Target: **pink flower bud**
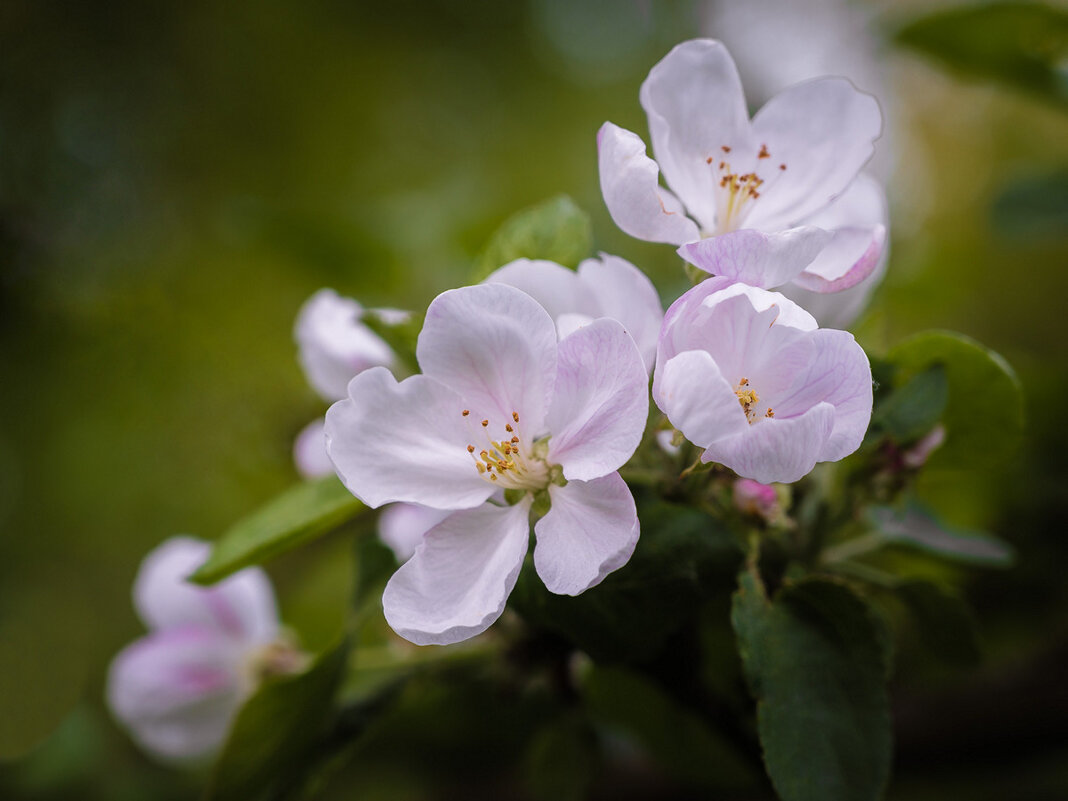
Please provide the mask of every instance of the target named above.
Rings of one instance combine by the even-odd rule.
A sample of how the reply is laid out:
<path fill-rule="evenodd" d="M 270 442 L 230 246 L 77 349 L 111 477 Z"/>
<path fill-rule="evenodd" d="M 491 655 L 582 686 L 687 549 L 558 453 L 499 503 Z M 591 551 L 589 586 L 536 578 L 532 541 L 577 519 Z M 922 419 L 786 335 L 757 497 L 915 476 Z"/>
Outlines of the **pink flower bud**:
<path fill-rule="evenodd" d="M 743 513 L 757 516 L 769 521 L 779 516 L 780 512 L 777 492 L 774 487 L 746 478 L 740 478 L 733 483 L 733 501 L 736 508 Z"/>

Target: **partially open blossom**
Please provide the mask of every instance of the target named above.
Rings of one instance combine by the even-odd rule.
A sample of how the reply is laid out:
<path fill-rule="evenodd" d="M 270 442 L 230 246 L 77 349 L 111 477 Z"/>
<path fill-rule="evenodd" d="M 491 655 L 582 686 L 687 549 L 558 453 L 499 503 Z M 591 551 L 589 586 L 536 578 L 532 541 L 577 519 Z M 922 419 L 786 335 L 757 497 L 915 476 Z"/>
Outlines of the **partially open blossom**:
<path fill-rule="evenodd" d="M 856 285 L 875 270 L 886 240 L 885 215 L 843 225 L 833 214 L 818 217 L 837 197 L 849 191 L 882 128 L 878 103 L 842 78 L 824 78 L 801 83 L 775 96 L 750 120 L 737 69 L 725 48 L 717 40 L 699 39 L 679 44 L 653 68 L 641 88 L 640 100 L 647 114 L 655 161 L 647 156 L 644 142 L 635 134 L 606 122 L 598 133 L 601 188 L 612 218 L 625 232 L 642 239 L 679 245 L 679 255 L 700 269 L 758 287 L 771 288 L 791 282 L 816 293 L 837 292 Z M 661 171 L 670 190 L 658 186 Z M 866 191 L 882 192 L 873 182 Z"/>
<path fill-rule="evenodd" d="M 502 612 L 528 550 L 529 512 L 536 499 L 550 508 L 535 524 L 534 567 L 551 592 L 579 594 L 628 561 L 640 530 L 633 498 L 618 472 L 640 442 L 647 414 L 647 376 L 638 348 L 619 322 L 601 317 L 558 341 L 555 322 L 538 302 L 514 287 L 493 283 L 447 291 L 431 302 L 416 349 L 422 373 L 398 383 L 388 370 L 377 367 L 359 374 L 349 385 L 349 398 L 330 407 L 326 419 L 327 450 L 347 488 L 371 507 L 402 500 L 452 512 L 426 533 L 414 554 L 392 577 L 382 599 L 387 620 L 397 633 L 418 644 L 458 642 L 484 631 Z M 511 505 L 486 502 L 503 489 Z"/>
<path fill-rule="evenodd" d="M 648 372 L 652 372 L 657 340 L 664 313 L 656 289 L 646 275 L 627 260 L 602 253 L 599 259 L 593 258 L 583 261 L 576 272 L 550 261 L 521 259 L 511 262 L 490 275 L 485 281 L 508 284 L 524 291 L 540 303 L 555 321 L 560 339 L 596 318 L 607 317 L 620 321 L 637 344 Z"/>
<path fill-rule="evenodd" d="M 310 385 L 327 401 L 332 402 L 345 397 L 346 387 L 351 377 L 372 366 L 391 366 L 394 361 L 393 351 L 383 340 L 361 321 L 366 311 L 356 300 L 342 297 L 330 289 L 321 289 L 306 301 L 297 318 L 294 334 L 299 348 L 299 359 Z"/>
<path fill-rule="evenodd" d="M 185 581 L 209 556 L 210 544 L 188 537 L 175 537 L 163 543 L 144 558 L 133 587 L 134 606 L 150 632 L 121 651 L 110 665 L 106 695 L 111 709 L 142 748 L 166 760 L 194 760 L 209 756 L 222 745 L 234 715 L 264 672 L 296 666 L 300 655 L 281 641 L 274 595 L 266 575 L 257 568 L 247 568 L 211 587 L 199 587 Z"/>
<path fill-rule="evenodd" d="M 868 358 L 849 332 L 818 328 L 812 316 L 780 294 L 717 278 L 706 280 L 679 298 L 666 313 L 659 345 L 653 385 L 653 400 L 689 441 L 704 449 L 701 460 L 722 463 L 742 476 L 764 483 L 797 481 L 819 462 L 840 460 L 860 446 L 872 412 L 872 381 Z"/>

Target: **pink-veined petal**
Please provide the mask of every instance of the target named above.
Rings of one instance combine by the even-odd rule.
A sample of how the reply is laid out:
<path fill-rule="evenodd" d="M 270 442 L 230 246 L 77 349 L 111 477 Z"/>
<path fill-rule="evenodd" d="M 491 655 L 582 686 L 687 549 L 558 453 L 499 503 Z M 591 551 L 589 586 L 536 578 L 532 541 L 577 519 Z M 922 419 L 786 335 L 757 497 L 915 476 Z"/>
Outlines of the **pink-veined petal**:
<path fill-rule="evenodd" d="M 582 314 L 592 318 L 599 316 L 596 312 L 597 304 L 588 286 L 582 282 L 576 272 L 554 262 L 542 260 L 518 259 L 496 270 L 485 279 L 485 283 L 500 283 L 510 285 L 528 294 L 542 306 L 554 320 L 565 314 Z"/>
<path fill-rule="evenodd" d="M 731 384 L 721 373 L 711 355 L 705 350 L 693 350 L 681 352 L 657 367 L 658 378 L 654 391 L 655 402 L 668 418 L 674 427 L 682 431 L 689 441 L 700 447 L 705 447 L 718 440 L 745 432 L 749 426 L 745 413 Z"/>
<path fill-rule="evenodd" d="M 535 525 L 536 541 L 534 561 L 538 574 L 548 589 L 556 594 L 577 595 L 602 581 L 608 574 L 621 567 L 630 559 L 638 540 L 640 527 L 631 490 L 617 472 L 590 481 L 571 481 L 565 486 L 549 485 L 551 508 Z"/>
<path fill-rule="evenodd" d="M 756 287 L 770 289 L 780 286 L 798 277 L 832 239 L 832 234 L 820 228 L 806 226 L 768 234 L 750 228 L 724 234 L 683 245 L 678 250 L 679 256 L 704 271 Z"/>
<path fill-rule="evenodd" d="M 528 547 L 530 499 L 528 495 L 518 505 L 502 507 L 488 504 L 454 513 L 426 533 L 415 553 L 390 579 L 382 597 L 386 621 L 399 635 L 418 645 L 455 643 L 475 636 L 486 630 L 502 613 L 520 571 Z"/>
<path fill-rule="evenodd" d="M 725 465 L 743 477 L 750 478 L 762 483 L 790 483 L 798 480 L 811 471 L 820 458 L 834 425 L 834 407 L 828 403 L 819 403 L 800 416 L 787 419 L 762 419 L 749 426 L 749 430 L 733 437 L 719 440 L 707 447 L 702 457 L 703 462 L 715 461 Z"/>
<path fill-rule="evenodd" d="M 334 290 L 323 289 L 313 295 L 303 306 L 296 321 L 294 335 L 299 347 L 298 356 L 309 383 L 329 403 L 345 397 L 348 381 L 356 374 L 372 366 L 392 366 L 394 359 L 393 351 L 386 342 L 360 321 L 364 309 L 354 299 L 340 297 Z"/>
<path fill-rule="evenodd" d="M 557 381 L 548 420 L 550 434 L 548 457 L 549 463 L 562 465 L 565 478 L 584 480 L 600 477 L 616 470 L 628 460 L 640 442 L 648 412 L 648 379 L 641 356 L 633 340 L 618 321 L 602 318 L 579 329 L 560 342 Z"/>
<path fill-rule="evenodd" d="M 111 663 L 107 685 L 107 700 L 112 711 L 144 749 L 166 760 L 191 761 L 209 756 L 221 746 L 236 711 L 249 690 L 239 670 L 243 653 L 236 641 L 213 629 L 191 625 L 157 632 L 136 641 L 119 653 Z"/>
<path fill-rule="evenodd" d="M 244 569 L 210 587 L 204 587 L 190 583 L 185 579 L 205 562 L 211 551 L 211 544 L 189 537 L 172 537 L 147 554 L 143 560 L 133 586 L 134 606 L 149 629 L 163 629 L 194 624 L 205 629 L 213 629 L 230 637 L 253 643 L 268 643 L 278 634 L 278 616 L 274 595 L 268 578 L 261 569 L 254 567 Z"/>
<path fill-rule="evenodd" d="M 771 164 L 786 164 L 786 170 L 774 170 L 772 179 L 767 181 L 746 220 L 746 225 L 764 230 L 775 230 L 795 225 L 828 204 L 848 187 L 874 152 L 874 143 L 882 130 L 882 116 L 875 98 L 856 89 L 849 81 L 842 78 L 821 78 L 792 86 L 772 98 L 752 119 L 752 136 L 768 148 Z"/>
<path fill-rule="evenodd" d="M 733 148 L 747 145 L 749 138 L 748 112 L 738 72 L 726 48 L 719 42 L 708 39 L 696 39 L 679 44 L 653 67 L 640 89 L 640 102 L 648 116 L 653 152 L 669 186 L 705 230 L 715 230 L 715 196 L 719 176 L 709 165 L 708 160 L 723 157 L 722 147 Z"/>
<path fill-rule="evenodd" d="M 635 134 L 606 121 L 597 135 L 600 183 L 605 203 L 614 222 L 627 234 L 646 241 L 661 242 L 677 245 L 700 238 L 697 225 L 687 217 L 681 203 L 668 191 L 659 186 L 659 169 L 656 163 L 646 155 L 645 143 Z"/>
<path fill-rule="evenodd" d="M 474 412 L 464 417 L 465 402 L 455 392 L 432 378 L 417 374 L 399 383 L 386 368 L 372 368 L 355 377 L 349 385 L 350 397 L 333 405 L 326 414 L 327 451 L 342 481 L 353 494 L 373 509 L 392 501 L 412 502 L 449 510 L 478 506 L 492 494 L 494 488 L 480 477 L 466 446 L 482 442 Z"/>
<path fill-rule="evenodd" d="M 518 413 L 524 434 L 528 438 L 538 436 L 542 431 L 556 373 L 557 334 L 553 320 L 538 302 L 521 290 L 502 284 L 484 284 L 445 291 L 430 304 L 417 345 L 417 357 L 424 374 L 457 392 L 473 415 L 490 419 L 495 430 Z"/>
<path fill-rule="evenodd" d="M 449 516 L 452 512 L 410 503 L 394 503 L 383 508 L 378 521 L 378 531 L 380 539 L 393 551 L 398 561 L 403 562 L 410 558 L 423 538 L 425 533 Z"/>
<path fill-rule="evenodd" d="M 601 253 L 599 259 L 587 259 L 579 265 L 578 274 L 581 280 L 596 297 L 602 315 L 620 321 L 638 346 L 648 373 L 652 373 L 658 337 L 664 314 L 657 290 L 647 276 L 631 263 L 619 257 Z"/>

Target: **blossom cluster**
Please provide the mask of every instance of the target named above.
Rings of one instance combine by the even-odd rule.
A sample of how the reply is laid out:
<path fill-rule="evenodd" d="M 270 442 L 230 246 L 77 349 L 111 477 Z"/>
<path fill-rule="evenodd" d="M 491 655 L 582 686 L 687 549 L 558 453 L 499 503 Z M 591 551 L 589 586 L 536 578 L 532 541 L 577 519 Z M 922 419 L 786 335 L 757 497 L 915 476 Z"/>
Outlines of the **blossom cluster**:
<path fill-rule="evenodd" d="M 309 478 L 335 473 L 348 490 L 370 508 L 381 508 L 380 533 L 401 564 L 383 591 L 384 618 L 398 634 L 416 644 L 450 644 L 481 634 L 502 615 L 533 542 L 533 570 L 551 593 L 582 594 L 628 563 L 641 534 L 635 499 L 620 472 L 643 442 L 689 441 L 702 463 L 714 462 L 738 474 L 736 504 L 769 520 L 779 513 L 774 484 L 799 481 L 819 462 L 840 460 L 860 447 L 872 413 L 872 376 L 867 357 L 850 333 L 820 326 L 817 317 L 789 297 L 824 296 L 818 319 L 841 321 L 859 309 L 834 306 L 833 294 L 873 281 L 884 265 L 887 236 L 886 201 L 878 181 L 862 172 L 883 125 L 877 102 L 842 78 L 814 79 L 780 92 L 750 119 L 737 70 L 724 45 L 709 39 L 681 43 L 653 68 L 640 90 L 653 156 L 638 135 L 606 121 L 597 135 L 600 184 L 608 211 L 619 228 L 636 238 L 673 245 L 700 281 L 665 310 L 655 287 L 640 269 L 619 256 L 601 254 L 572 269 L 547 261 L 521 259 L 502 266 L 479 284 L 445 291 L 429 304 L 415 350 L 419 373 L 397 377 L 400 359 L 368 322 L 387 327 L 407 319 L 396 310 L 369 310 L 329 289 L 318 292 L 302 309 L 294 332 L 309 385 L 333 406 L 299 435 L 293 451 L 299 473 Z M 203 544 L 177 539 L 149 557 L 137 582 L 136 602 L 153 633 L 123 652 L 112 666 L 110 704 L 147 747 L 170 757 L 216 748 L 235 709 L 256 683 L 255 667 L 279 639 L 270 587 L 259 572 L 245 572 L 207 591 L 182 583 L 207 553 Z"/>

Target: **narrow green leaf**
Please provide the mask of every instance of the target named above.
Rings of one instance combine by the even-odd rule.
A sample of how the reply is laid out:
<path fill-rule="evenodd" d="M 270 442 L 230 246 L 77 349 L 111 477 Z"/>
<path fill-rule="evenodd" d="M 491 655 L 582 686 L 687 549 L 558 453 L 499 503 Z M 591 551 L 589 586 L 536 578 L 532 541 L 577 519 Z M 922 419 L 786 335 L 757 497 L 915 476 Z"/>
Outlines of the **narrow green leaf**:
<path fill-rule="evenodd" d="M 962 666 L 974 665 L 980 661 L 981 655 L 977 628 L 974 616 L 965 602 L 936 584 L 921 580 L 901 582 L 894 589 L 894 593 L 907 607 L 912 617 L 920 643 L 937 657 L 949 663 Z"/>
<path fill-rule="evenodd" d="M 1014 371 L 1001 356 L 969 338 L 953 332 L 931 331 L 909 338 L 892 349 L 887 358 L 898 367 L 898 380 L 905 381 L 938 363 L 944 367 L 948 384 L 948 399 L 942 419 L 946 430 L 946 442 L 930 456 L 928 466 L 973 468 L 979 465 L 992 466 L 1000 463 L 1012 454 L 1020 439 L 1024 418 L 1022 389 Z"/>
<path fill-rule="evenodd" d="M 290 783 L 304 763 L 310 759 L 320 745 L 332 716 L 333 699 L 344 672 L 348 643 L 344 642 L 322 655 L 302 674 L 270 680 L 243 706 L 234 723 L 226 744 L 214 767 L 204 801 L 258 798 L 278 782 Z"/>
<path fill-rule="evenodd" d="M 550 260 L 569 267 L 575 267 L 592 253 L 592 229 L 589 216 L 568 197 L 561 195 L 520 211 L 507 219 L 492 236 L 478 260 L 476 280 L 481 280 L 498 268 L 516 259 L 523 258 Z"/>
<path fill-rule="evenodd" d="M 990 535 L 976 532 L 950 532 L 932 518 L 913 508 L 903 515 L 891 507 L 875 507 L 870 510 L 869 516 L 884 542 L 892 544 L 915 548 L 946 559 L 991 567 L 1006 567 L 1011 565 L 1014 559 L 1014 552 L 1009 544 Z"/>
<path fill-rule="evenodd" d="M 357 516 L 365 508 L 333 475 L 324 478 L 296 485 L 273 499 L 264 506 L 232 526 L 215 544 L 210 557 L 190 578 L 200 584 L 211 584 L 249 565 L 258 564 L 307 542 L 340 526 Z"/>
<path fill-rule="evenodd" d="M 748 571 L 740 576 L 731 615 L 747 680 L 757 703 L 758 730 L 769 775 L 782 801 L 873 801 L 879 797 L 890 773 L 891 729 L 885 681 L 888 664 L 888 641 L 880 623 L 864 601 L 842 583 L 821 579 L 808 579 L 786 586 L 770 601 L 755 578 Z"/>
<path fill-rule="evenodd" d="M 940 10 L 910 23 L 897 32 L 896 38 L 901 43 L 935 57 L 963 73 L 999 81 L 1060 104 L 1068 104 L 1068 77 L 1064 65 L 1068 52 L 1068 12 L 1046 4 L 1033 2 L 993 2 Z"/>

